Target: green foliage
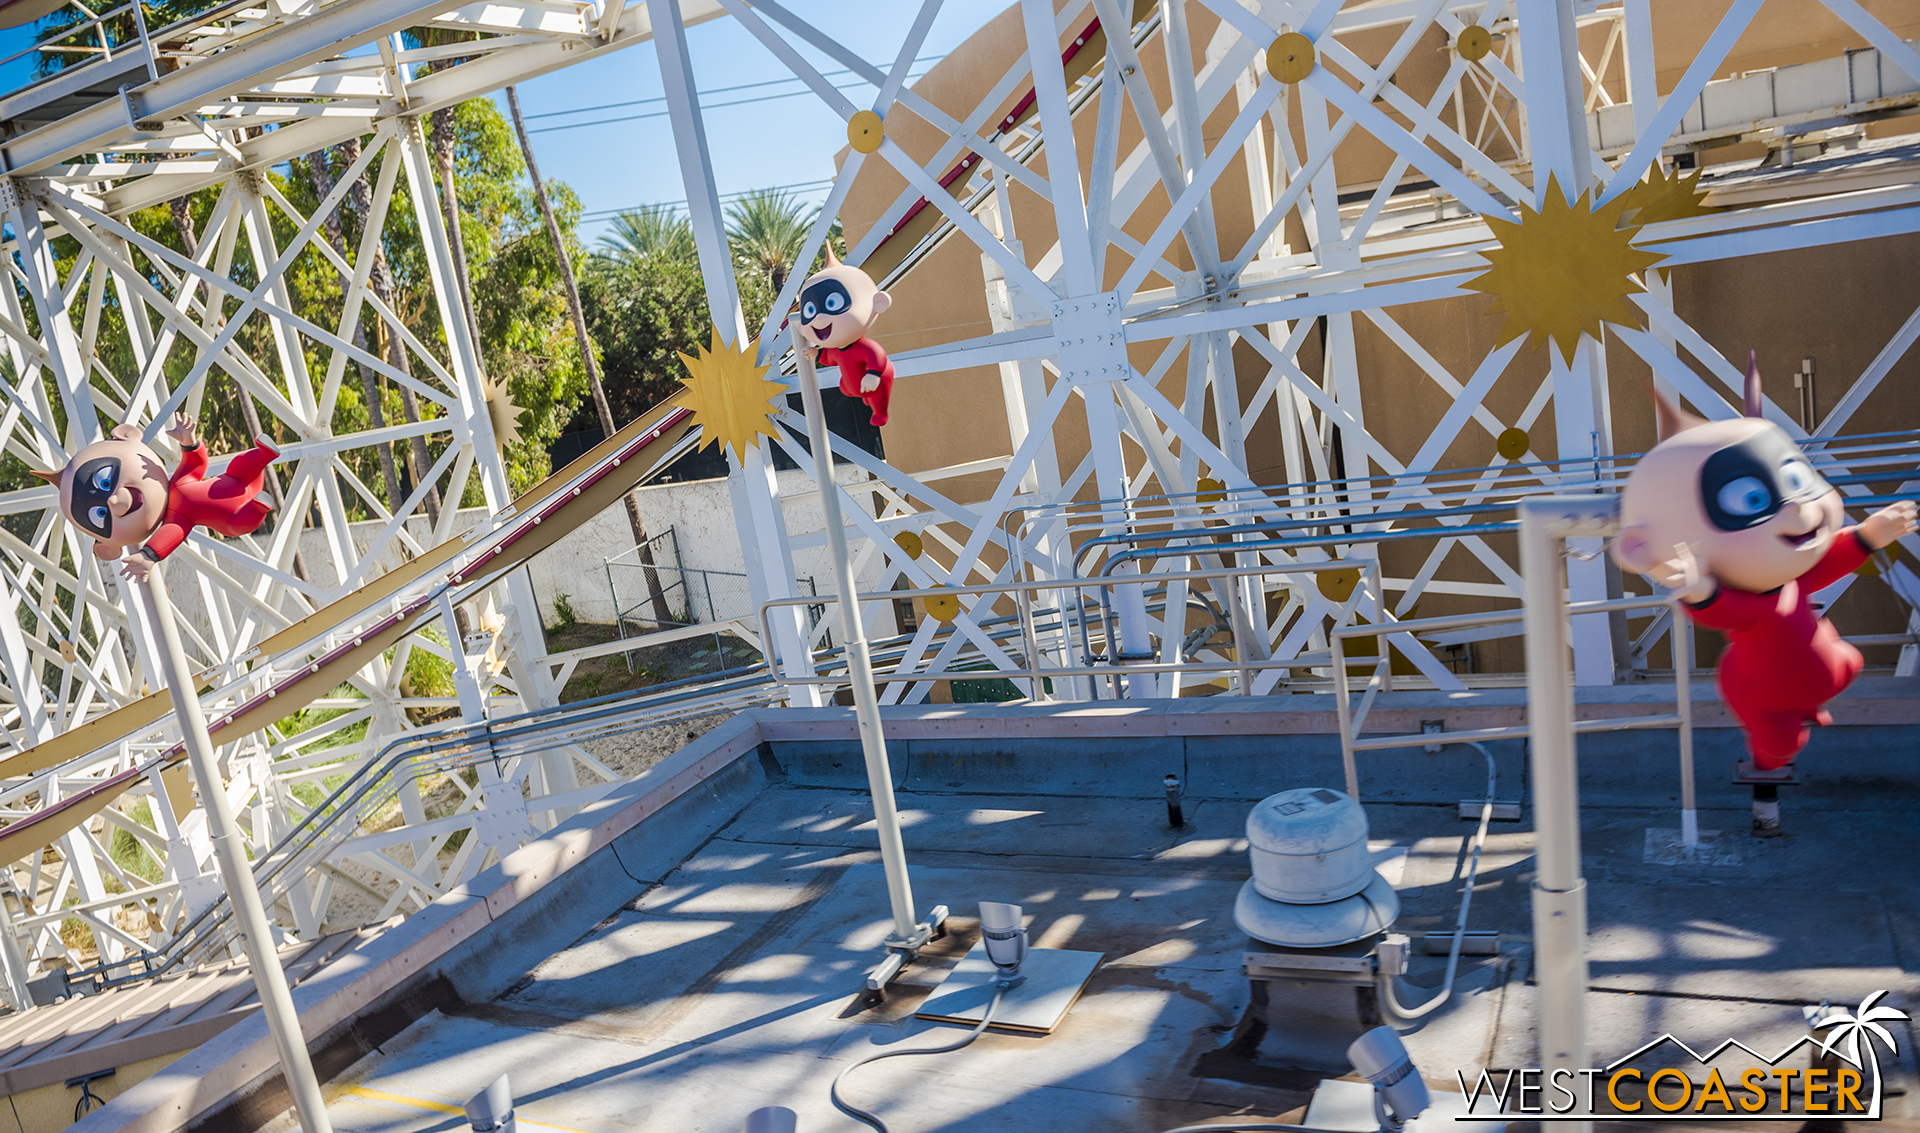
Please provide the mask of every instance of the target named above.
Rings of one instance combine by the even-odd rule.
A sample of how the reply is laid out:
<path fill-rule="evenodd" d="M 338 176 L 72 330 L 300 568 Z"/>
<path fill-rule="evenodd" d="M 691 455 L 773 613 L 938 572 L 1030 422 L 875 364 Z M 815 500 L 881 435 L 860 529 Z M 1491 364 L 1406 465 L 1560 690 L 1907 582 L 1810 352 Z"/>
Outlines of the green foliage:
<path fill-rule="evenodd" d="M 577 613 L 570 603 L 570 593 L 559 593 L 554 596 L 553 603 L 555 618 L 554 632 L 566 632 L 578 625 Z"/>
<path fill-rule="evenodd" d="M 677 210 L 665 205 L 650 205 L 620 212 L 609 222 L 613 232 L 601 237 L 599 242 L 604 248 L 603 255 L 637 259 L 661 258 L 691 263 L 698 260 L 691 220 Z"/>
<path fill-rule="evenodd" d="M 452 662 L 446 658 L 422 649 L 414 649 L 409 652 L 402 684 L 403 691 L 408 696 L 431 697 L 448 697 L 456 694 Z M 437 625 L 429 625 L 421 631 L 421 635 L 442 646 L 448 645 L 445 630 Z"/>
<path fill-rule="evenodd" d="M 149 882 L 158 882 L 163 874 L 163 867 L 143 842 L 131 832 L 115 826 L 110 841 L 109 852 L 113 861 L 126 873 Z M 149 801 L 142 799 L 127 816 L 147 829 L 156 829 Z"/>
<path fill-rule="evenodd" d="M 726 208 L 727 226 L 730 248 L 740 274 L 763 277 L 776 296 L 800 256 L 809 228 L 820 210 L 805 205 L 788 191 L 780 189 L 762 189 L 742 196 Z"/>
<path fill-rule="evenodd" d="M 658 257 L 618 258 L 596 257 L 593 270 L 582 282 L 583 300 L 593 338 L 600 349 L 603 381 L 615 422 L 622 425 L 677 391 L 686 370 L 676 355 L 709 345 L 713 328 L 703 280 L 695 262 Z"/>
<path fill-rule="evenodd" d="M 291 738 L 354 710 L 346 707 L 307 707 L 281 720 L 275 726 L 283 737 Z M 365 739 L 368 721 L 362 720 L 337 730 L 302 748 L 303 753 L 312 753 L 358 743 Z M 365 699 L 365 694 L 350 684 L 342 684 L 328 694 L 328 699 Z"/>

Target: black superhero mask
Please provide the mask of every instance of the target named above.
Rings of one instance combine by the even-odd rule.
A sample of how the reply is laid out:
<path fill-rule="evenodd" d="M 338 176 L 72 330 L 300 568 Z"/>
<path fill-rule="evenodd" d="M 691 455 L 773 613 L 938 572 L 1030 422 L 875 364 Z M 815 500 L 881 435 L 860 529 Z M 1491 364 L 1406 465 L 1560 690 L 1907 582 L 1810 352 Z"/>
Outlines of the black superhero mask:
<path fill-rule="evenodd" d="M 810 324 L 821 315 L 837 316 L 845 313 L 852 307 L 851 297 L 844 284 L 837 279 L 827 278 L 806 287 L 801 294 L 800 313 L 802 322 Z"/>
<path fill-rule="evenodd" d="M 118 485 L 121 473 L 121 460 L 117 457 L 97 457 L 82 464 L 75 473 L 71 489 L 71 517 L 74 523 L 100 540 L 112 539 L 113 516 L 108 500 Z"/>
<path fill-rule="evenodd" d="M 1700 476 L 1701 499 L 1710 520 L 1721 531 L 1738 531 L 1762 524 L 1775 515 L 1789 502 L 1806 502 L 1818 499 L 1833 490 L 1785 435 L 1771 427 L 1743 441 L 1713 453 L 1704 463 Z"/>

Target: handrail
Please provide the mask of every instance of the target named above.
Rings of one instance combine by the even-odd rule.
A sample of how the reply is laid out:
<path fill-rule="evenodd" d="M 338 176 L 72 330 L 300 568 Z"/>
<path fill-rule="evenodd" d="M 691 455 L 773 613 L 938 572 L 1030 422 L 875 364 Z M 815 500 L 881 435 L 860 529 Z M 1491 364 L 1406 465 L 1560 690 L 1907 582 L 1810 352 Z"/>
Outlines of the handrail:
<path fill-rule="evenodd" d="M 440 730 L 400 737 L 360 763 L 347 778 L 252 864 L 266 904 L 279 900 L 294 883 L 274 884 L 292 870 L 302 876 L 314 863 L 313 849 L 333 833 L 336 846 L 404 785 L 405 780 L 388 778 L 411 762 L 409 778 L 457 770 L 488 759 L 498 760 L 533 754 L 593 735 L 613 735 L 666 724 L 687 716 L 708 714 L 727 695 L 770 691 L 771 683 L 755 675 L 765 666 L 758 664 L 649 687 L 643 696 L 621 693 L 481 722 L 454 724 Z M 72 977 L 104 975 L 116 969 L 143 964 L 145 970 L 102 981 L 104 985 L 157 977 L 212 947 L 231 916 L 231 905 L 223 899 L 202 910 L 181 927 L 168 946 L 71 973 Z M 616 729 L 595 729 L 610 722 L 626 725 Z M 654 694 L 669 687 L 678 690 L 666 697 Z M 713 684 L 717 677 L 747 677 Z"/>
<path fill-rule="evenodd" d="M 1060 676 L 1105 676 L 1170 672 L 1241 674 L 1243 689 L 1250 690 L 1252 670 L 1325 667 L 1327 655 L 1306 655 L 1290 660 L 1248 660 L 1240 649 L 1234 663 L 1136 663 L 1048 667 L 1031 663 L 1024 667 L 994 669 L 995 676 L 1028 681 L 1037 690 L 1042 679 Z M 1046 591 L 1098 589 L 1117 585 L 1111 578 L 1020 581 L 952 587 L 856 593 L 855 602 L 974 595 L 1005 596 Z M 1335 559 L 1315 563 L 1219 568 L 1155 574 L 1136 583 L 1194 581 L 1264 575 L 1312 574 L 1330 570 L 1362 568 L 1368 564 L 1362 560 Z M 886 683 L 912 683 L 957 679 L 980 679 L 980 670 L 937 669 L 876 676 Z M 840 600 L 838 595 L 825 594 L 813 597 L 771 599 L 760 604 L 758 615 L 763 634 L 769 632 L 769 611 L 781 607 L 830 604 Z M 771 678 L 782 685 L 825 685 L 842 683 L 843 679 L 831 676 L 797 676 L 776 670 Z M 1237 617 L 1237 602 L 1229 615 Z"/>

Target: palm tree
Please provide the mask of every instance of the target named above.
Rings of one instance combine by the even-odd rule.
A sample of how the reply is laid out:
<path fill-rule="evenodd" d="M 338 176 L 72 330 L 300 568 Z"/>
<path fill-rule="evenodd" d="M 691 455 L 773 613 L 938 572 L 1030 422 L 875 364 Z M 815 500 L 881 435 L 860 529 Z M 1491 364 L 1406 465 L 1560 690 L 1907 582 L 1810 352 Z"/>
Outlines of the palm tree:
<path fill-rule="evenodd" d="M 1835 1053 L 1856 1066 L 1861 1066 L 1861 1042 L 1863 1035 L 1867 1037 L 1867 1054 L 1873 1056 L 1872 1044 L 1875 1038 L 1897 1053 L 1897 1044 L 1888 1029 L 1880 1025 L 1881 1021 L 1907 1020 L 1908 1016 L 1900 1010 L 1885 1006 L 1876 1006 L 1876 1002 L 1887 993 L 1882 989 L 1868 996 L 1854 1015 L 1845 1013 L 1828 1017 L 1827 1024 L 1831 1029 L 1821 1048 L 1825 1053 Z"/>
<path fill-rule="evenodd" d="M 694 261 L 697 255 L 691 223 L 687 216 L 665 205 L 648 205 L 619 212 L 610 220 L 611 234 L 601 236 L 600 242 L 614 258 L 647 259 L 656 257 L 678 261 Z"/>
<path fill-rule="evenodd" d="M 808 232 L 819 210 L 808 206 L 783 189 L 762 189 L 746 194 L 727 207 L 728 234 L 732 253 L 740 268 L 764 275 L 775 294 L 779 293 L 800 255 Z"/>

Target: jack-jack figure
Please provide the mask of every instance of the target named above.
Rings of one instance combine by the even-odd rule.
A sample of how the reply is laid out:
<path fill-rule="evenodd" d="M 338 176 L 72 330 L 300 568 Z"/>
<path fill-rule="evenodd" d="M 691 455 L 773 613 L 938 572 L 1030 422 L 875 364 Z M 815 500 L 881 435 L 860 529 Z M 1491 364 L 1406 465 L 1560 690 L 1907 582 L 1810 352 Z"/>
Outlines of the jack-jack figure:
<path fill-rule="evenodd" d="M 262 435 L 252 449 L 233 458 L 225 472 L 210 479 L 203 478 L 210 462 L 194 431 L 194 418 L 178 413 L 167 432 L 181 447 L 180 465 L 169 478 L 160 455 L 143 443 L 141 429 L 128 423 L 114 427 L 108 438 L 81 448 L 59 472 L 34 471 L 35 475 L 58 487 L 62 514 L 95 540 L 94 556 L 107 561 L 121 560 L 127 578 L 143 582 L 153 564 L 164 559 L 182 544 L 193 527 L 201 525 L 226 538 L 252 533 L 260 527 L 273 508 L 261 495 L 267 466 L 280 454 Z"/>
<path fill-rule="evenodd" d="M 844 396 L 863 400 L 871 411 L 871 425 L 886 425 L 894 371 L 884 349 L 867 335 L 879 316 L 889 309 L 891 300 L 864 271 L 840 263 L 829 246 L 826 250 L 824 267 L 805 281 L 800 294 L 798 317 L 805 337 L 818 346 L 816 364 L 821 367 L 836 366 L 840 369 L 839 389 Z"/>
<path fill-rule="evenodd" d="M 1750 354 L 1747 378 L 1747 416 L 1710 423 L 1689 415 L 1655 392 L 1660 442 L 1635 468 L 1622 494 L 1621 530 L 1612 550 L 1616 562 L 1674 592 L 1697 624 L 1720 630 L 1729 639 L 1717 674 L 1721 696 L 1744 730 L 1752 767 L 1741 776 L 1753 784 L 1753 835 L 1774 838 L 1781 832 L 1775 780 L 1790 780 L 1792 761 L 1808 742 L 1811 725 L 1832 723 L 1825 704 L 1848 687 L 1862 669 L 1863 659 L 1811 605 L 1808 597 L 1863 565 L 1873 553 L 1916 530 L 1916 504 L 1910 500 L 1889 505 L 1855 526 L 1846 526 L 1841 496 L 1810 464 L 1782 429 L 1758 418 L 1760 375 Z"/>

